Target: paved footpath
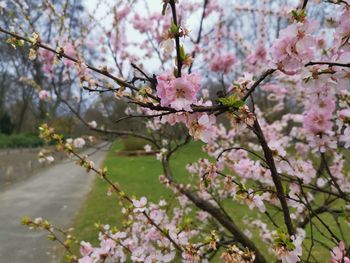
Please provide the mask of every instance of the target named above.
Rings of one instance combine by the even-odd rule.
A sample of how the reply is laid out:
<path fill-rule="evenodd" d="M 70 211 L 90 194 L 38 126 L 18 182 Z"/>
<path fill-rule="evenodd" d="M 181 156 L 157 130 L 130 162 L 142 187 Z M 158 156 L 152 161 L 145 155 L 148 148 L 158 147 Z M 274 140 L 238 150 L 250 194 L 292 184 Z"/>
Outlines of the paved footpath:
<path fill-rule="evenodd" d="M 32 218 L 38 217 L 42 217 L 47 219 L 55 225 L 63 227 L 69 227 L 84 201 L 86 196 L 91 188 L 95 175 L 91 173 L 87 174 L 83 168 L 75 164 L 71 161 L 65 160 L 56 165 L 45 170 L 41 171 L 37 174 L 23 181 L 14 184 L 4 189 L 0 189 L 0 263 L 51 263 L 60 262 L 61 249 L 57 243 L 47 240 L 47 232 L 39 230 L 30 230 L 26 227 L 20 224 L 21 217 L 27 215 Z M 84 154 L 95 152 L 88 158 L 94 161 L 96 167 L 100 166 L 107 152 L 108 147 L 105 145 L 103 149 L 96 152 L 92 149 L 87 150 Z"/>

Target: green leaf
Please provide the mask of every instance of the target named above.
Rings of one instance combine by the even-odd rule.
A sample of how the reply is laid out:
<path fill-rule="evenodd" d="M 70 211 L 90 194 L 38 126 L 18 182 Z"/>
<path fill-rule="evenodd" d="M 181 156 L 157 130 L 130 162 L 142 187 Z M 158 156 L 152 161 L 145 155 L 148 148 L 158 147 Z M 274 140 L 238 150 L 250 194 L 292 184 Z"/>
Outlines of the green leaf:
<path fill-rule="evenodd" d="M 52 234 L 50 234 L 47 236 L 49 240 L 54 241 L 56 240 L 56 237 Z"/>
<path fill-rule="evenodd" d="M 177 35 L 179 32 L 180 26 L 176 25 L 173 21 L 172 25 L 171 25 L 169 30 L 170 32 L 171 33 L 175 35 Z"/>
<path fill-rule="evenodd" d="M 12 37 L 11 37 L 7 39 L 6 42 L 7 43 L 11 45 L 15 50 L 17 46 L 19 47 L 23 47 L 25 43 L 24 44 L 24 40 L 19 39 Z"/>
<path fill-rule="evenodd" d="M 178 77 L 178 72 L 177 68 L 174 68 L 173 73 L 175 77 Z"/>
<path fill-rule="evenodd" d="M 180 55 L 181 61 L 184 61 L 186 59 L 186 55 L 183 45 L 181 45 L 180 50 Z"/>
<path fill-rule="evenodd" d="M 27 225 L 30 221 L 31 223 L 31 219 L 27 216 L 23 216 L 21 219 L 21 224 L 23 225 Z"/>
<path fill-rule="evenodd" d="M 297 22 L 301 22 L 305 20 L 306 14 L 304 9 L 299 10 L 301 11 L 294 10 L 293 9 L 291 13 L 293 17 Z"/>
<path fill-rule="evenodd" d="M 243 106 L 244 104 L 244 102 L 239 98 L 237 94 L 234 94 L 224 98 L 219 98 L 218 100 L 221 104 L 225 106 L 230 107 L 238 108 Z"/>
<path fill-rule="evenodd" d="M 288 241 L 286 245 L 288 250 L 291 251 L 295 249 L 296 247 L 292 242 Z"/>

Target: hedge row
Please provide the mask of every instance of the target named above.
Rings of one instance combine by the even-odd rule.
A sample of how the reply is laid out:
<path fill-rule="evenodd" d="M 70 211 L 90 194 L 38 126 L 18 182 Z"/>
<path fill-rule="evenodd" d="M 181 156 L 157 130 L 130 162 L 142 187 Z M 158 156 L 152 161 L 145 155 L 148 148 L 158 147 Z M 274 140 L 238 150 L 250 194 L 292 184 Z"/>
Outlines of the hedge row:
<path fill-rule="evenodd" d="M 10 135 L 0 134 L 0 149 L 7 148 L 29 148 L 38 147 L 43 145 L 43 141 L 37 136 L 39 135 L 31 134 L 18 134 Z"/>

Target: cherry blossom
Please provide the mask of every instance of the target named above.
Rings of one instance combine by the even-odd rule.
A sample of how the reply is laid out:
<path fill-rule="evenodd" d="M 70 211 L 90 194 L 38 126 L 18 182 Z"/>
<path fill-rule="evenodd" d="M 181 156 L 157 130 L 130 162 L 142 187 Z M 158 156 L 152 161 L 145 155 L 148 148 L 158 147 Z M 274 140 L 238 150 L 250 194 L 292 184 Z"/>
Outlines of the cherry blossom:
<path fill-rule="evenodd" d="M 144 146 L 145 152 L 151 152 L 152 150 L 152 146 L 148 144 Z"/>
<path fill-rule="evenodd" d="M 345 245 L 343 241 L 340 241 L 338 245 L 338 247 L 333 248 L 331 252 L 332 256 L 332 263 L 338 263 L 342 262 L 345 263 L 349 263 L 350 261 L 350 259 L 345 255 L 346 249 Z"/>
<path fill-rule="evenodd" d="M 133 200 L 133 204 L 135 208 L 134 211 L 135 212 L 144 212 L 146 210 L 147 198 L 142 196 L 140 200 Z"/>
<path fill-rule="evenodd" d="M 199 139 L 203 141 L 204 142 L 208 142 L 215 139 L 215 134 L 216 132 L 214 124 L 216 123 L 215 116 L 211 115 L 209 116 L 206 114 L 199 115 L 199 116 L 195 114 L 193 115 L 192 113 L 187 121 L 187 125 L 189 129 L 189 134 L 193 136 L 195 139 Z"/>
<path fill-rule="evenodd" d="M 49 99 L 50 97 L 49 92 L 46 90 L 40 90 L 39 95 L 39 99 L 44 101 Z"/>
<path fill-rule="evenodd" d="M 234 55 L 232 54 L 215 54 L 214 57 L 211 58 L 210 69 L 214 72 L 221 72 L 227 74 L 236 61 L 236 59 Z"/>
<path fill-rule="evenodd" d="M 84 139 L 79 137 L 80 138 L 77 138 L 73 140 L 73 144 L 75 148 L 82 148 L 84 147 L 86 143 Z"/>
<path fill-rule="evenodd" d="M 88 124 L 91 128 L 95 129 L 97 126 L 97 122 L 93 120 L 94 121 L 89 122 Z"/>
<path fill-rule="evenodd" d="M 186 75 L 180 78 L 176 78 L 168 74 L 164 74 L 157 77 L 158 84 L 157 87 L 157 94 L 161 100 L 161 106 L 170 106 L 178 110 L 191 110 L 191 106 L 196 100 L 196 95 L 200 88 L 200 78 L 197 74 L 192 74 Z"/>
<path fill-rule="evenodd" d="M 318 25 L 317 22 L 313 21 L 306 20 L 302 22 L 295 22 L 284 29 L 280 33 L 280 37 L 275 43 L 272 50 L 274 59 L 278 67 L 282 69 L 287 73 L 292 74 L 304 64 L 302 63 L 312 60 L 314 55 L 314 51 L 313 48 L 315 44 L 315 38 L 311 35 L 316 29 Z"/>

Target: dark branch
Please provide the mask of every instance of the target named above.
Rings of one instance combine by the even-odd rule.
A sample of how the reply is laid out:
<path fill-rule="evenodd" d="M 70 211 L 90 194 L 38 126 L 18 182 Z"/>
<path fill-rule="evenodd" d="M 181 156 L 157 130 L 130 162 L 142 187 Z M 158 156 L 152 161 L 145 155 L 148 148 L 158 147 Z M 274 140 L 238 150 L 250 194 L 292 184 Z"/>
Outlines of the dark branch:
<path fill-rule="evenodd" d="M 314 65 L 324 65 L 333 66 L 346 67 L 350 67 L 350 63 L 346 63 L 330 62 L 310 62 L 306 64 L 305 63 L 305 67 L 311 66 Z"/>
<path fill-rule="evenodd" d="M 260 84 L 262 82 L 269 76 L 273 74 L 276 70 L 277 69 L 269 69 L 263 73 L 253 84 L 246 94 L 244 96 L 242 99 L 244 101 L 248 99 L 248 98 Z"/>
<path fill-rule="evenodd" d="M 176 36 L 175 34 L 175 39 L 177 58 L 177 77 L 181 77 L 182 63 L 180 48 L 180 39 L 179 32 L 177 32 Z M 175 0 L 170 0 L 169 4 L 170 4 L 172 12 L 173 20 L 173 24 L 174 22 L 175 26 L 178 26 L 178 24 L 176 10 L 176 5 Z"/>

